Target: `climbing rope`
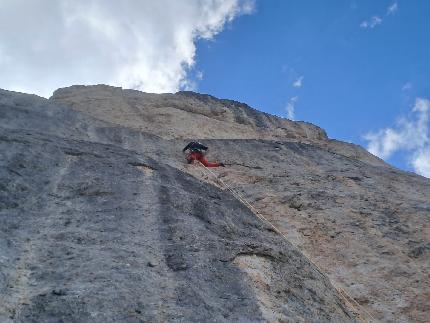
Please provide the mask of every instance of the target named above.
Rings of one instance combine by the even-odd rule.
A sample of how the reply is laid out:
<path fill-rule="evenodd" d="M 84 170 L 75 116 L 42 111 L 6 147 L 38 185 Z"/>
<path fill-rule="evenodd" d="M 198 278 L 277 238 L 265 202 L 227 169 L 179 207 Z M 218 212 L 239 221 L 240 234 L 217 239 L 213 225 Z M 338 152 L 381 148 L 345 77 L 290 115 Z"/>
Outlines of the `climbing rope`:
<path fill-rule="evenodd" d="M 249 201 L 236 191 L 232 187 L 226 183 L 213 172 L 199 161 L 203 168 L 201 168 L 196 165 L 193 166 L 203 169 L 205 173 L 209 178 L 208 174 L 211 175 L 218 181 L 228 190 L 232 193 L 232 195 L 236 198 L 256 215 L 263 223 L 268 224 L 271 228 L 288 242 L 291 243 L 285 234 L 278 229 L 275 225 L 256 209 Z M 338 293 L 349 307 L 352 308 L 358 317 L 363 323 L 368 321 L 364 318 L 363 318 L 361 313 L 365 313 L 371 320 L 368 322 L 378 322 L 374 316 L 370 313 L 342 288 L 336 286 L 332 283 L 333 287 L 338 291 Z M 322 275 L 324 275 L 324 273 L 320 267 L 313 261 L 307 256 L 303 254 L 309 262 L 313 264 Z"/>

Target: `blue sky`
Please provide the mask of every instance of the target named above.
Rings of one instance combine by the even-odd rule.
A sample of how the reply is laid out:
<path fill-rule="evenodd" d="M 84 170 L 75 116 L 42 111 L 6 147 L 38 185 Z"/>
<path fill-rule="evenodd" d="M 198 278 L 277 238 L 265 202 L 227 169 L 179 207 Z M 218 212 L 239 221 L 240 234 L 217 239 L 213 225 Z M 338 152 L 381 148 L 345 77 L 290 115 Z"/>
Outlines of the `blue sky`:
<path fill-rule="evenodd" d="M 203 76 L 197 87 L 200 92 L 209 93 L 218 97 L 235 99 L 275 115 L 287 116 L 286 106 L 293 100 L 295 119 L 311 122 L 324 128 L 330 137 L 356 143 L 366 147 L 369 142 L 363 138 L 367 133 L 390 127 L 399 132 L 403 131 L 395 124 L 399 118 L 408 118 L 411 123 L 414 117 L 412 111 L 417 96 L 430 99 L 430 1 L 347 1 L 343 0 L 319 1 L 291 0 L 287 1 L 257 0 L 254 13 L 237 19 L 212 41 L 198 41 L 195 71 L 202 72 Z M 403 146 L 390 154 L 386 160 L 402 169 L 413 170 L 410 158 L 414 151 Z M 300 87 L 293 85 L 302 78 Z"/>

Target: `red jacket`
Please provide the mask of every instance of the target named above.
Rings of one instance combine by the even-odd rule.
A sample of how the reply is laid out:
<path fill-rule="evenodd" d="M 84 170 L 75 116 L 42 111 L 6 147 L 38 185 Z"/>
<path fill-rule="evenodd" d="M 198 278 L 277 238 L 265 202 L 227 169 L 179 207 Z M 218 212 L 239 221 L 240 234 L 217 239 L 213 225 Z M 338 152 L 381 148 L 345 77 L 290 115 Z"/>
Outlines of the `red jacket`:
<path fill-rule="evenodd" d="M 196 160 L 200 161 L 205 167 L 215 167 L 224 166 L 224 164 L 222 163 L 212 163 L 207 161 L 204 156 L 202 152 L 201 152 L 194 151 L 190 152 L 186 158 L 189 164 Z"/>

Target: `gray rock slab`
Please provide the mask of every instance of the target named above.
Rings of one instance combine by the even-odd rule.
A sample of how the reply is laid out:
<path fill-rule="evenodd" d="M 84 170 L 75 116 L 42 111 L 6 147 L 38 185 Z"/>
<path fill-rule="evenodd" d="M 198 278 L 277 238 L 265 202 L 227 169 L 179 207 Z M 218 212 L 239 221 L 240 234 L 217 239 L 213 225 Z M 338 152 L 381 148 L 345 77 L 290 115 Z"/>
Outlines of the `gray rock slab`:
<path fill-rule="evenodd" d="M 253 213 L 229 193 L 180 169 L 183 165 L 175 142 L 142 132 L 95 119 L 54 102 L 33 96 L 0 91 L 0 320 L 7 322 L 127 322 L 167 321 L 252 322 L 275 320 L 344 322 L 356 320 L 355 314 L 346 307 L 341 297 L 325 275 L 318 270 L 300 251 L 255 217 Z"/>

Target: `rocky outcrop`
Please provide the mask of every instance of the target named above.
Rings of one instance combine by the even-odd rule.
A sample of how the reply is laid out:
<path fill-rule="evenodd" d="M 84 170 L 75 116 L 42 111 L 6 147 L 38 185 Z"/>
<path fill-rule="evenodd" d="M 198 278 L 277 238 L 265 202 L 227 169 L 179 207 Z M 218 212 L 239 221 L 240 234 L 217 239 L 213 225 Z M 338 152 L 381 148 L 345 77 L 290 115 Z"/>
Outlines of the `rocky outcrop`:
<path fill-rule="evenodd" d="M 252 212 L 230 194 L 169 165 L 149 152 L 162 149 L 174 159 L 176 145 L 154 136 L 104 123 L 38 97 L 1 91 L 0 166 L 0 322 L 164 322 L 169 321 L 190 322 L 273 321 L 289 319 L 295 321 L 355 321 L 355 314 L 349 310 L 326 276 L 313 265 L 292 245 L 255 217 Z"/>
<path fill-rule="evenodd" d="M 287 120 L 259 112 L 241 103 L 189 92 L 157 95 L 105 86 L 74 86 L 56 91 L 50 100 L 3 91 L 0 95 L 1 126 L 0 149 L 5 152 L 1 160 L 0 210 L 2 258 L 0 317 L 15 321 L 69 319 L 88 321 L 286 321 L 347 321 L 357 319 L 354 310 L 367 320 L 425 322 L 429 314 L 429 254 L 430 180 L 395 169 L 358 146 L 329 139 L 323 130 L 310 124 Z M 210 146 L 210 158 L 226 161 L 227 167 L 210 174 L 200 167 L 184 164 L 181 149 L 190 138 L 201 139 Z M 220 180 L 244 196 L 289 239 L 288 243 L 234 198 Z M 347 291 L 360 305 L 348 304 L 332 285 Z M 324 273 L 307 260 L 307 255 Z"/>
<path fill-rule="evenodd" d="M 325 131 L 313 125 L 303 122 L 295 122 L 263 113 L 251 108 L 245 104 L 229 100 L 220 100 L 209 95 L 205 95 L 192 92 L 179 92 L 175 94 L 153 94 L 107 86 L 100 85 L 98 86 L 74 86 L 55 91 L 51 99 L 52 101 L 66 104 L 81 112 L 87 113 L 101 120 L 138 130 L 151 133 L 166 139 L 181 138 L 249 139 L 270 139 L 285 138 L 307 140 L 327 139 Z"/>

